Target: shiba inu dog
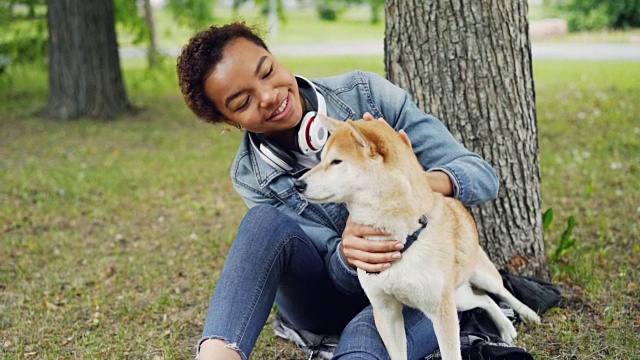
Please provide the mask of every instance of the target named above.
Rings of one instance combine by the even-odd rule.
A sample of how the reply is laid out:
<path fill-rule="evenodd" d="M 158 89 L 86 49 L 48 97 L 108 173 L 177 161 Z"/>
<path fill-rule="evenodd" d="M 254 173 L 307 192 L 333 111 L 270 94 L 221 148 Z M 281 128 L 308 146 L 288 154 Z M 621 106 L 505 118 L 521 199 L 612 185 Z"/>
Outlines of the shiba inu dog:
<path fill-rule="evenodd" d="M 296 188 L 309 202 L 344 202 L 355 222 L 380 228 L 392 235 L 388 238 L 373 238 L 372 240 L 394 239 L 405 242 L 405 251 L 401 259 L 393 263 L 391 267 L 373 276 L 358 268 L 358 278 L 372 305 L 376 326 L 392 360 L 406 359 L 406 337 L 402 312 L 403 305 L 419 309 L 432 321 L 443 360 L 461 359 L 459 328 L 457 312 L 479 307 L 487 311 L 498 328 L 503 339 L 511 343 L 517 335 L 513 325 L 487 293 L 492 293 L 507 303 L 526 321 L 540 322 L 538 315 L 517 299 L 504 288 L 500 274 L 479 245 L 476 225 L 471 215 L 460 202 L 433 191 L 430 187 L 425 171 L 418 161 L 407 138 L 402 136 L 383 121 L 340 121 L 324 117 L 322 121 L 332 134 L 322 152 L 321 162 L 296 181 Z"/>

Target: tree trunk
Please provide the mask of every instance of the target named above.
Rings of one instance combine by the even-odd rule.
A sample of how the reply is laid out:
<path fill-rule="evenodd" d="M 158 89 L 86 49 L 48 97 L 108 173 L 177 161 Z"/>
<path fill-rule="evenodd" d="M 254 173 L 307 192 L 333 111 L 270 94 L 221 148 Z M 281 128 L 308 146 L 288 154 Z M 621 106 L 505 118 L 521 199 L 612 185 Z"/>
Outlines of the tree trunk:
<path fill-rule="evenodd" d="M 86 117 L 102 119 L 112 119 L 127 111 L 129 107 L 121 72 L 115 28 L 113 1 L 91 0 L 48 0 L 49 51 L 49 97 L 43 113 L 46 117 L 65 120 Z"/>
<path fill-rule="evenodd" d="M 472 208 L 472 213 L 478 223 L 481 243 L 496 265 L 516 273 L 549 278 L 542 232 L 539 159 L 535 105 L 535 97 L 527 16 L 527 2 L 519 0 L 484 1 L 468 0 L 386 0 L 385 69 L 389 80 L 409 91 L 423 110 L 440 118 L 457 138 L 468 148 L 484 157 L 496 170 L 502 184 L 498 200 Z"/>
<path fill-rule="evenodd" d="M 153 11 L 151 3 L 151 0 L 144 0 L 144 8 L 145 22 L 147 25 L 149 32 L 149 45 L 147 54 L 148 66 L 150 68 L 154 68 L 157 66 L 159 58 L 159 54 L 157 42 L 157 37 L 153 15 Z"/>

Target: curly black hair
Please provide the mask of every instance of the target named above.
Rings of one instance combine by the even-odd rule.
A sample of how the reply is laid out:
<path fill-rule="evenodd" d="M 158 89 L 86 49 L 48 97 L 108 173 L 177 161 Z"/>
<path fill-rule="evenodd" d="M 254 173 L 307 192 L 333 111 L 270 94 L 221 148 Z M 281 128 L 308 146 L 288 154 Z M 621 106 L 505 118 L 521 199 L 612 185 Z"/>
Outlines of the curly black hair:
<path fill-rule="evenodd" d="M 181 55 L 177 59 L 177 71 L 179 83 L 186 104 L 196 116 L 207 122 L 218 123 L 223 121 L 221 113 L 210 99 L 206 95 L 204 91 L 204 83 L 212 70 L 222 59 L 225 46 L 235 39 L 244 38 L 269 51 L 265 43 L 256 31 L 243 22 L 236 22 L 218 27 L 214 25 L 209 28 L 194 35 L 182 49 Z"/>

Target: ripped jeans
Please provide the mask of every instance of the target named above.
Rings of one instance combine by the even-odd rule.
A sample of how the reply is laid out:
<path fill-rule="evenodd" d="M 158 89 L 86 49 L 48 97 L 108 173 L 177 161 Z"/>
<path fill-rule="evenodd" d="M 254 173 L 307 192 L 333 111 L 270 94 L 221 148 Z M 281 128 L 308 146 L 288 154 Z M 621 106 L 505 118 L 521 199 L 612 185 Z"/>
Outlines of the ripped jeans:
<path fill-rule="evenodd" d="M 225 341 L 245 359 L 249 358 L 257 339 L 265 324 L 275 302 L 283 316 L 296 328 L 322 334 L 342 334 L 334 356 L 335 359 L 389 359 L 388 355 L 375 327 L 372 310 L 365 295 L 355 296 L 343 294 L 335 289 L 327 273 L 323 259 L 307 236 L 298 225 L 287 216 L 275 208 L 267 205 L 260 205 L 249 210 L 241 224 L 212 296 L 202 336 L 198 346 L 208 339 L 220 339 Z M 437 341 L 430 321 L 417 310 L 405 308 L 404 313 L 409 359 L 420 359 L 437 349 Z"/>

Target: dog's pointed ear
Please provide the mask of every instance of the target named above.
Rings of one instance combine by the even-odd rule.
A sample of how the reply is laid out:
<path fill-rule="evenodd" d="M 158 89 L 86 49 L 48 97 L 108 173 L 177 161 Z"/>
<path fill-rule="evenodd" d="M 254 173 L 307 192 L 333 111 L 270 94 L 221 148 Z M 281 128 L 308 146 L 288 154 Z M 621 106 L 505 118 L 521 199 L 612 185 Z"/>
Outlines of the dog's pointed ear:
<path fill-rule="evenodd" d="M 367 151 L 369 151 L 370 146 L 365 138 L 357 128 L 352 120 L 349 119 L 345 121 L 346 124 L 349 128 L 352 134 L 356 141 L 356 143 Z"/>
<path fill-rule="evenodd" d="M 322 125 L 326 128 L 329 133 L 335 133 L 336 131 L 339 127 L 344 125 L 344 123 L 340 121 L 322 114 L 318 114 L 318 118 L 321 122 Z"/>

